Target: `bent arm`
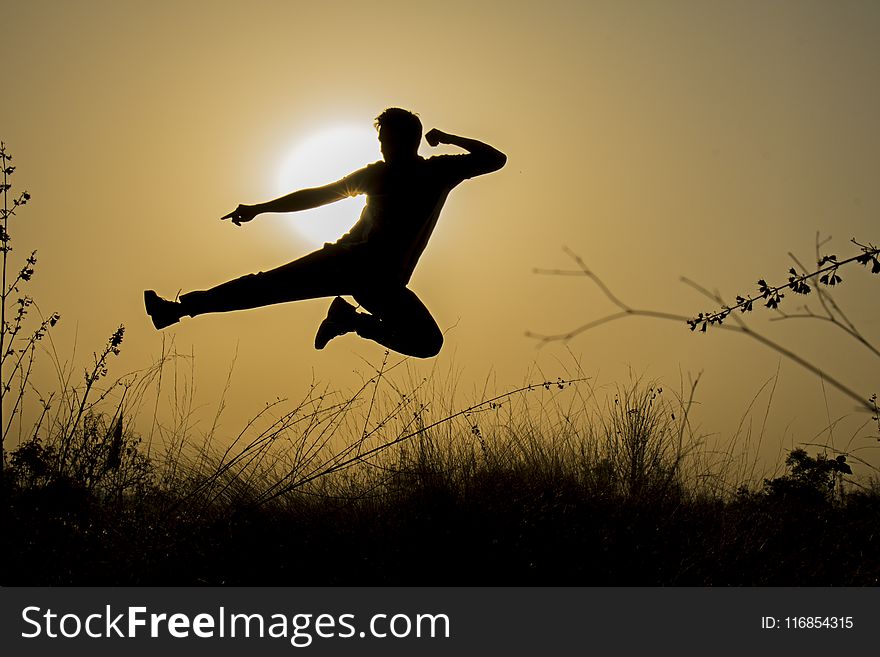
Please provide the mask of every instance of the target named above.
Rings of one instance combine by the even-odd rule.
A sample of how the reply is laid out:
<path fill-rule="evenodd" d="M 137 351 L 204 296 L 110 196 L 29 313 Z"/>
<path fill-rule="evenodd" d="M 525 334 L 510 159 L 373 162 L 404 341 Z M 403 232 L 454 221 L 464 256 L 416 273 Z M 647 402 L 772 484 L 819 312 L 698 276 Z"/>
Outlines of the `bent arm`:
<path fill-rule="evenodd" d="M 467 151 L 478 164 L 479 173 L 489 173 L 502 168 L 507 160 L 507 156 L 497 149 L 485 143 L 475 139 L 463 137 L 441 131 L 435 128 L 431 130 L 425 135 L 426 139 L 431 146 L 435 146 L 441 143 L 456 146 Z"/>

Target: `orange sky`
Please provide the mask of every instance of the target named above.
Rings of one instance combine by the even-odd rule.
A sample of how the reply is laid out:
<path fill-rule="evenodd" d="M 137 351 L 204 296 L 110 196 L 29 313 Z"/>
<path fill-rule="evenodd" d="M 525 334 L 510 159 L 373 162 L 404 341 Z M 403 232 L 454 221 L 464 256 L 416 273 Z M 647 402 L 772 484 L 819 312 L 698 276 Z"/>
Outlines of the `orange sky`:
<path fill-rule="evenodd" d="M 790 264 L 788 250 L 811 261 L 816 231 L 834 236 L 833 251 L 847 255 L 849 237 L 876 241 L 880 199 L 880 82 L 880 5 L 874 2 L 586 2 L 223 2 L 30 2 L 3 4 L 4 97 L 0 104 L 0 135 L 17 159 L 16 183 L 35 197 L 12 228 L 18 255 L 37 247 L 41 261 L 30 291 L 44 310 L 63 314 L 55 339 L 60 351 L 84 362 L 122 322 L 127 334 L 116 374 L 145 367 L 161 352 L 162 339 L 143 313 L 141 290 L 151 287 L 168 296 L 282 264 L 311 249 L 295 228 L 304 216 L 266 216 L 240 229 L 218 219 L 237 205 L 276 197 L 279 171 L 292 148 L 323 127 L 344 124 L 370 128 L 373 117 L 388 105 L 414 109 L 430 127 L 488 141 L 510 156 L 506 169 L 456 188 L 411 283 L 448 335 L 440 358 L 411 365 L 415 373 L 459 371 L 465 393 L 493 374 L 500 389 L 520 384 L 536 366 L 553 377 L 575 358 L 600 385 L 626 380 L 629 368 L 676 388 L 680 373 L 701 373 L 699 422 L 708 434 L 729 435 L 780 357 L 736 335 L 693 336 L 684 325 L 641 319 L 618 322 L 537 351 L 525 331 L 560 332 L 614 310 L 586 281 L 536 276 L 534 267 L 569 267 L 562 245 L 572 248 L 630 305 L 690 315 L 711 306 L 678 279 L 683 275 L 732 297 L 751 290 L 759 277 L 782 281 Z M 312 380 L 347 390 L 382 359 L 382 348 L 348 335 L 316 353 L 311 340 L 328 302 L 319 300 L 184 322 L 164 335 L 179 351 L 196 355 L 196 395 L 203 405 L 215 402 L 235 353 L 237 357 L 226 420 L 231 431 L 272 398 L 300 396 Z M 779 450 L 816 437 L 826 423 L 852 412 L 852 403 L 824 390 L 818 381 L 783 361 L 767 437 L 768 458 L 777 464 Z M 752 321 L 868 395 L 878 391 L 877 363 L 818 323 L 765 323 L 765 312 Z M 880 342 L 879 280 L 853 269 L 839 298 L 866 335 Z"/>

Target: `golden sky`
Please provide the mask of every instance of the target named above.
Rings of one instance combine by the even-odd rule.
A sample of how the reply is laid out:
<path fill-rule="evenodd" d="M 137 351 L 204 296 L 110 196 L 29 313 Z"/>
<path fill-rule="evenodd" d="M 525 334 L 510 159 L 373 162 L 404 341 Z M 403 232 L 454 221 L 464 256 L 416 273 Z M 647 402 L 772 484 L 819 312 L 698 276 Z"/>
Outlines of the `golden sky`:
<path fill-rule="evenodd" d="M 370 129 L 373 117 L 388 105 L 410 108 L 430 127 L 486 141 L 509 155 L 504 170 L 466 183 L 453 192 L 411 283 L 447 334 L 444 350 L 436 360 L 412 365 L 415 372 L 459 372 L 465 388 L 480 385 L 491 371 L 501 388 L 521 383 L 536 366 L 553 377 L 574 357 L 599 384 L 626 381 L 628 368 L 676 388 L 680 373 L 702 374 L 699 421 L 708 433 L 729 434 L 763 383 L 776 372 L 780 357 L 741 337 L 718 332 L 694 336 L 682 325 L 642 318 L 614 323 L 538 351 L 524 332 L 559 333 L 614 310 L 585 280 L 537 276 L 534 267 L 570 267 L 561 247 L 574 249 L 628 304 L 690 315 L 713 305 L 678 280 L 684 275 L 731 298 L 753 290 L 757 278 L 784 281 L 791 251 L 812 263 L 816 232 L 835 237 L 830 250 L 848 255 L 850 238 L 879 242 L 880 178 L 880 4 L 870 1 L 522 1 L 374 2 L 16 1 L 2 1 L 4 88 L 0 109 L 0 135 L 17 160 L 16 184 L 34 195 L 12 230 L 18 254 L 38 248 L 40 263 L 30 291 L 44 311 L 60 311 L 57 346 L 85 362 L 121 322 L 127 334 L 117 373 L 146 367 L 172 336 L 178 350 L 196 355 L 196 387 L 205 404 L 215 401 L 236 352 L 228 420 L 231 427 L 276 396 L 299 398 L 312 379 L 346 389 L 383 358 L 381 347 L 348 335 L 319 353 L 310 347 L 327 299 L 190 320 L 160 335 L 144 314 L 141 293 L 150 287 L 169 297 L 291 261 L 313 248 L 296 228 L 308 215 L 266 215 L 239 229 L 218 218 L 238 205 L 277 197 L 280 171 L 299 143 L 338 125 Z M 784 361 L 771 415 L 770 458 L 799 441 L 811 441 L 829 421 L 851 413 L 852 403 L 824 390 L 817 380 Z M 757 312 L 751 321 L 868 394 L 879 391 L 875 363 L 819 322 L 765 323 Z M 880 342 L 880 281 L 861 270 L 845 272 L 839 299 L 865 334 Z"/>

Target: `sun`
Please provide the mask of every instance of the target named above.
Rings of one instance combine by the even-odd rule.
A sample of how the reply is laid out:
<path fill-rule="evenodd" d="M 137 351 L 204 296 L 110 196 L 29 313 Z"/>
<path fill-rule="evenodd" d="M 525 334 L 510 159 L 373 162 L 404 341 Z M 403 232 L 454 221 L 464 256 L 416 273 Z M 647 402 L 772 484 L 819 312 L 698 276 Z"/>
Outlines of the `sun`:
<path fill-rule="evenodd" d="M 277 190 L 278 197 L 302 188 L 320 186 L 337 180 L 381 158 L 376 131 L 372 127 L 343 124 L 338 124 L 320 129 L 295 142 L 282 159 L 277 180 Z M 365 204 L 365 196 L 341 199 L 328 205 L 290 215 L 286 220 L 293 231 L 312 247 L 321 247 L 324 243 L 335 241 L 349 230 L 357 220 Z"/>

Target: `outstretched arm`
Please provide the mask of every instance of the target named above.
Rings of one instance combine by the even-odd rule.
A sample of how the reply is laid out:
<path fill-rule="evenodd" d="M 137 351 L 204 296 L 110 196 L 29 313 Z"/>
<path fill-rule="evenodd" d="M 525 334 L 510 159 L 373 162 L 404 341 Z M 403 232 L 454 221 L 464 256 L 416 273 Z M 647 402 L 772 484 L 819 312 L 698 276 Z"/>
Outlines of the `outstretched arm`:
<path fill-rule="evenodd" d="M 505 165 L 507 158 L 505 154 L 497 149 L 483 142 L 473 139 L 459 136 L 444 132 L 434 128 L 425 135 L 426 141 L 433 147 L 441 143 L 453 145 L 468 151 L 471 156 L 477 164 L 478 174 L 490 173 L 499 169 Z"/>
<path fill-rule="evenodd" d="M 223 216 L 220 220 L 231 219 L 236 226 L 248 222 L 260 214 L 267 213 L 283 213 L 299 211 L 313 208 L 337 201 L 352 195 L 351 191 L 342 180 L 320 187 L 300 190 L 267 202 L 253 205 L 240 205 L 232 212 Z"/>

